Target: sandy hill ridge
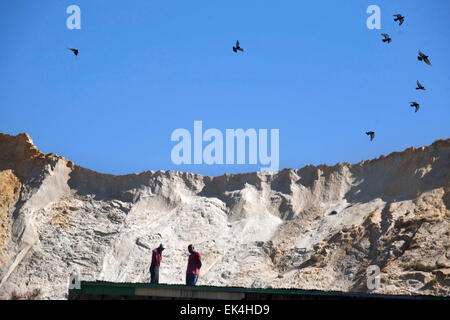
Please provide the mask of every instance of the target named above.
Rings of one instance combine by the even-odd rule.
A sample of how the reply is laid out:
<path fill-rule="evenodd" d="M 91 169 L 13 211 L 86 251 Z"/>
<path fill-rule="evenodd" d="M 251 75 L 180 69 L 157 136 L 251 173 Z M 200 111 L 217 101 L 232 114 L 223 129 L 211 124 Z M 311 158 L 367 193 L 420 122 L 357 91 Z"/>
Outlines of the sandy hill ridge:
<path fill-rule="evenodd" d="M 98 280 L 136 282 L 148 282 L 151 251 L 161 240 L 167 244 L 160 276 L 162 283 L 183 283 L 187 257 L 186 246 L 193 242 L 204 257 L 204 268 L 198 284 L 229 286 L 298 288 L 368 292 L 366 285 L 366 270 L 369 265 L 378 265 L 381 270 L 381 287 L 374 293 L 450 295 L 450 139 L 436 141 L 430 146 L 409 149 L 357 164 L 341 163 L 334 166 L 307 166 L 299 170 L 285 169 L 273 174 L 259 172 L 215 177 L 172 171 L 153 171 L 121 176 L 102 174 L 80 167 L 60 156 L 40 153 L 27 133 L 14 136 L 0 133 L 0 296 L 7 296 L 12 290 L 41 289 L 45 298 L 66 298 L 69 271 L 74 267 L 80 270 L 83 280 Z"/>

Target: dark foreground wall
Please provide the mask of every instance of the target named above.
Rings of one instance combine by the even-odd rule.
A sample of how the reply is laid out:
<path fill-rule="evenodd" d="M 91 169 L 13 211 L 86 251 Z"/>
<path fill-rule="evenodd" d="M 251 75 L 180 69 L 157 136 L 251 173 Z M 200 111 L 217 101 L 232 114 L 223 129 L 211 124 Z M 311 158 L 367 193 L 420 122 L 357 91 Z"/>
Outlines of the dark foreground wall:
<path fill-rule="evenodd" d="M 312 291 L 293 289 L 255 289 L 235 287 L 189 286 L 179 285 L 166 285 L 164 284 L 156 285 L 145 283 L 115 283 L 99 281 L 95 282 L 81 282 L 80 289 L 69 289 L 69 300 L 204 300 L 202 299 L 211 300 L 350 300 L 373 299 L 381 300 L 388 299 L 413 300 L 425 300 L 444 299 L 449 300 L 450 298 L 446 298 L 430 296 L 402 296 L 371 294 L 317 291 L 313 290 Z"/>

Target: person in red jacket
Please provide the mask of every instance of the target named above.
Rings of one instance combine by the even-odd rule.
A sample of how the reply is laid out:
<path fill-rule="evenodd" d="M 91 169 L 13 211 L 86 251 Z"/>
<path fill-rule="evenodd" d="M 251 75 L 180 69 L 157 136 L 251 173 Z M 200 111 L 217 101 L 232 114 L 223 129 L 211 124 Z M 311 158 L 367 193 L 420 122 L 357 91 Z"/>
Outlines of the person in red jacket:
<path fill-rule="evenodd" d="M 162 242 L 157 249 L 156 247 L 152 252 L 152 259 L 150 268 L 151 282 L 153 284 L 158 284 L 159 282 L 159 269 L 162 258 L 162 253 L 165 248 L 164 244 Z"/>
<path fill-rule="evenodd" d="M 199 276 L 201 265 L 202 267 L 201 257 L 200 253 L 196 251 L 194 251 L 194 247 L 191 243 L 188 247 L 188 250 L 190 254 L 188 260 L 188 262 L 186 274 L 186 285 L 195 286 L 198 279 L 198 274 Z"/>

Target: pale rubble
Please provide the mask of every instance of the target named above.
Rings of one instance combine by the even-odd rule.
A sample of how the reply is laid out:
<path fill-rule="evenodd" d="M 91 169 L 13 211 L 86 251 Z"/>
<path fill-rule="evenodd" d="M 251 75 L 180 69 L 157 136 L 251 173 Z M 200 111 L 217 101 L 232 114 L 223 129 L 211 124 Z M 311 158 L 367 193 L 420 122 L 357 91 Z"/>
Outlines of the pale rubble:
<path fill-rule="evenodd" d="M 98 280 L 120 282 L 148 282 L 151 250 L 161 242 L 166 244 L 160 278 L 162 283 L 184 283 L 188 243 L 194 243 L 203 256 L 204 265 L 199 281 L 200 285 L 291 288 L 403 294 L 450 295 L 450 139 L 439 140 L 429 146 L 410 149 L 356 164 L 340 163 L 334 166 L 307 166 L 299 170 L 285 169 L 275 173 L 226 174 L 218 177 L 171 171 L 152 171 L 121 176 L 102 174 L 80 167 L 60 156 L 41 153 L 26 133 L 15 136 L 0 133 L 0 296 L 7 296 L 12 290 L 23 291 L 36 288 L 42 289 L 42 298 L 63 299 L 67 297 L 69 273 L 78 268 L 83 280 Z M 375 264 L 381 269 L 381 288 L 372 291 L 366 288 L 367 268 Z"/>

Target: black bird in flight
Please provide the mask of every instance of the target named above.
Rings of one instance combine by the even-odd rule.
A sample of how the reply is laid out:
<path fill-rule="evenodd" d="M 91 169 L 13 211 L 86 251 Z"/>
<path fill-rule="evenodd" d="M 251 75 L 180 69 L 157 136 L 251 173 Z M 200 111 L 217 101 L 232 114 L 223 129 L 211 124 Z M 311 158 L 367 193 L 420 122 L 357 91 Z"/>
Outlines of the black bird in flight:
<path fill-rule="evenodd" d="M 431 66 L 432 65 L 428 58 L 428 56 L 424 54 L 419 50 L 419 53 L 418 60 L 421 61 L 423 60 L 425 63 Z"/>
<path fill-rule="evenodd" d="M 380 34 L 385 38 L 381 40 L 384 42 L 388 41 L 386 42 L 390 43 L 392 40 L 389 36 L 388 34 L 384 33 Z"/>
<path fill-rule="evenodd" d="M 415 107 L 415 112 L 417 112 L 419 110 L 420 106 L 417 102 L 409 102 L 411 107 Z"/>
<path fill-rule="evenodd" d="M 422 86 L 418 80 L 415 82 L 417 82 L 417 86 L 419 86 L 415 89 L 418 90 L 426 90 L 425 87 Z"/>
<path fill-rule="evenodd" d="M 370 132 L 366 132 L 366 135 L 370 136 L 370 140 L 371 142 L 374 138 L 375 134 L 373 131 L 368 131 Z"/>
<path fill-rule="evenodd" d="M 233 51 L 235 52 L 239 51 L 238 50 L 243 52 L 244 50 L 244 49 L 240 47 L 239 41 L 237 40 L 236 42 L 236 46 L 233 46 Z"/>
<path fill-rule="evenodd" d="M 393 21 L 399 21 L 399 25 L 402 25 L 404 21 L 404 17 L 400 14 L 396 14 L 392 16 L 397 17 L 393 19 L 395 20 Z"/>
<path fill-rule="evenodd" d="M 76 55 L 74 56 L 78 56 L 79 51 L 77 50 L 79 49 L 69 48 L 67 49 L 70 50 Z"/>

